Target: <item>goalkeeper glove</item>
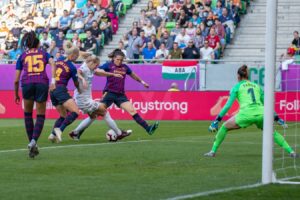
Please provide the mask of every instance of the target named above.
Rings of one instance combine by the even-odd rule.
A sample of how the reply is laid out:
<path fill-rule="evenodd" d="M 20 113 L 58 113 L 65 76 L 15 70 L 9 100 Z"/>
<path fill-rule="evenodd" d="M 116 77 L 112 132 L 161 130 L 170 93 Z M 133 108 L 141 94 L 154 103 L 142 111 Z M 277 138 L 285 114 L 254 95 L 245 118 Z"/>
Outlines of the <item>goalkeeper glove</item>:
<path fill-rule="evenodd" d="M 221 120 L 222 119 L 219 115 L 216 119 L 217 120 L 214 120 L 211 124 L 208 129 L 210 133 L 211 132 L 217 132 L 218 130 L 218 124 Z"/>
<path fill-rule="evenodd" d="M 288 126 L 283 119 L 279 118 L 278 119 L 277 121 L 276 119 L 277 124 L 281 126 L 285 129 L 289 127 Z"/>

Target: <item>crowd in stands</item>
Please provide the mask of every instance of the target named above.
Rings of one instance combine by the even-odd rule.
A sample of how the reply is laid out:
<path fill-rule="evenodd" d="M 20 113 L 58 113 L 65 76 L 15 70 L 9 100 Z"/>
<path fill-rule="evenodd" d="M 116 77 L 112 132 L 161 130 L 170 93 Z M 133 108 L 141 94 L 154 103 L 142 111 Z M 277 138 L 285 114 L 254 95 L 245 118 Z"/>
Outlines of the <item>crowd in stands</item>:
<path fill-rule="evenodd" d="M 127 59 L 199 59 L 214 60 L 222 57 L 227 44 L 229 44 L 240 21 L 240 16 L 246 13 L 246 6 L 251 2 L 247 0 L 159 0 L 150 0 L 146 8 L 141 10 L 139 16 L 133 24 L 131 30 L 126 34 L 122 38 L 119 45 L 126 53 Z"/>
<path fill-rule="evenodd" d="M 286 52 L 281 55 L 282 68 L 283 70 L 287 70 L 288 69 L 288 65 L 294 63 L 300 64 L 300 38 L 299 33 L 298 31 L 294 31 L 293 34 L 294 37 L 290 44 L 290 46 L 288 47 Z"/>
<path fill-rule="evenodd" d="M 0 53 L 0 60 L 4 59 L 16 60 L 22 52 L 18 47 L 22 37 L 25 32 L 34 31 L 38 34 L 41 42 L 41 47 L 51 54 L 52 58 L 58 58 L 63 52 L 62 45 L 65 40 L 70 40 L 83 51 L 98 54 L 101 47 L 112 39 L 114 28 L 114 23 L 118 23 L 118 17 L 114 10 L 113 2 L 109 0 L 3 0 L 0 4 Z"/>

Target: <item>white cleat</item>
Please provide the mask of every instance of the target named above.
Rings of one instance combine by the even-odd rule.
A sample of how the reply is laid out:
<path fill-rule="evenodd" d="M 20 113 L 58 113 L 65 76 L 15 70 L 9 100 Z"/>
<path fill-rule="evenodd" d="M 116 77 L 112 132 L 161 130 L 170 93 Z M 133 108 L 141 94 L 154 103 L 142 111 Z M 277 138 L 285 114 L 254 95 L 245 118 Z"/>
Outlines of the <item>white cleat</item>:
<path fill-rule="evenodd" d="M 54 130 L 53 130 L 56 135 L 56 142 L 58 143 L 62 142 L 62 137 L 61 139 L 62 134 L 62 130 L 61 132 L 60 128 L 54 128 Z"/>
<path fill-rule="evenodd" d="M 52 143 L 56 142 L 56 136 L 55 135 L 51 133 L 48 137 L 48 140 L 52 142 Z"/>
<path fill-rule="evenodd" d="M 216 155 L 216 153 L 212 151 L 209 152 L 204 154 L 205 157 L 215 157 Z"/>

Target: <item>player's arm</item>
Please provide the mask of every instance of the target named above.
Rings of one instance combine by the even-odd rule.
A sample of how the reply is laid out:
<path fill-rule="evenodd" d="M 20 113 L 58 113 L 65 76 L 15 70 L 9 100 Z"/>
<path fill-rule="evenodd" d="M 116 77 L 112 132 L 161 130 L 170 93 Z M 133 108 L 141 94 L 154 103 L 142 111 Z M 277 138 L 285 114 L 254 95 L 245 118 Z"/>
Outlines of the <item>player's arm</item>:
<path fill-rule="evenodd" d="M 113 77 L 111 76 L 119 78 L 123 78 L 124 77 L 120 74 L 115 73 L 107 72 L 102 69 L 96 68 L 98 69 L 95 69 L 94 73 L 97 77 L 98 76 Z"/>
<path fill-rule="evenodd" d="M 16 66 L 16 71 L 14 84 L 15 96 L 15 103 L 18 104 L 20 103 L 19 90 L 19 84 L 22 68 L 23 70 L 23 66 L 21 60 L 21 56 L 20 56 L 17 61 Z"/>
<path fill-rule="evenodd" d="M 129 74 L 132 79 L 136 80 L 136 81 L 141 83 L 141 85 L 142 83 L 145 88 L 149 88 L 149 84 L 148 84 L 142 80 L 139 76 L 132 71 L 131 72 L 130 74 Z"/>
<path fill-rule="evenodd" d="M 78 80 L 79 78 L 82 82 L 83 88 L 85 88 L 86 90 L 87 86 L 87 83 L 84 77 L 83 76 L 83 72 L 80 68 L 77 70 L 77 74 Z"/>
<path fill-rule="evenodd" d="M 237 92 L 236 88 L 233 88 L 230 93 L 230 95 L 226 103 L 217 117 L 211 124 L 209 127 L 209 131 L 212 132 L 214 132 L 218 130 L 218 124 L 226 114 L 229 110 L 233 104 L 237 96 Z"/>
<path fill-rule="evenodd" d="M 55 89 L 56 87 L 56 65 L 54 59 L 50 57 L 48 63 L 49 61 L 49 63 L 51 67 L 51 80 L 50 89 L 51 91 Z"/>
<path fill-rule="evenodd" d="M 79 86 L 78 75 L 76 67 L 73 65 L 70 66 L 71 72 L 71 76 L 74 83 L 74 85 L 79 93 L 81 93 L 80 87 Z"/>

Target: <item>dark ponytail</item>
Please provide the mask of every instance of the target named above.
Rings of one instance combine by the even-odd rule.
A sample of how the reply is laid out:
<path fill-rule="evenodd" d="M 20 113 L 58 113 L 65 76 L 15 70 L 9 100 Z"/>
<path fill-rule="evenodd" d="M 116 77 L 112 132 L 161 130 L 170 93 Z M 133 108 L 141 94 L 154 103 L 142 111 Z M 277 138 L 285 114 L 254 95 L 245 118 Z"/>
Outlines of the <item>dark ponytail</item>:
<path fill-rule="evenodd" d="M 117 49 L 114 50 L 109 54 L 108 55 L 109 58 L 112 59 L 117 56 L 120 56 L 125 57 L 125 55 L 122 51 L 122 50 L 117 48 Z"/>
<path fill-rule="evenodd" d="M 24 50 L 26 50 L 34 48 L 38 48 L 39 42 L 39 40 L 36 35 L 35 32 L 31 31 L 32 32 L 26 32 L 21 41 L 21 48 Z"/>
<path fill-rule="evenodd" d="M 239 75 L 240 79 L 248 79 L 249 75 L 248 74 L 248 69 L 247 65 L 243 65 L 238 69 L 237 74 Z"/>

